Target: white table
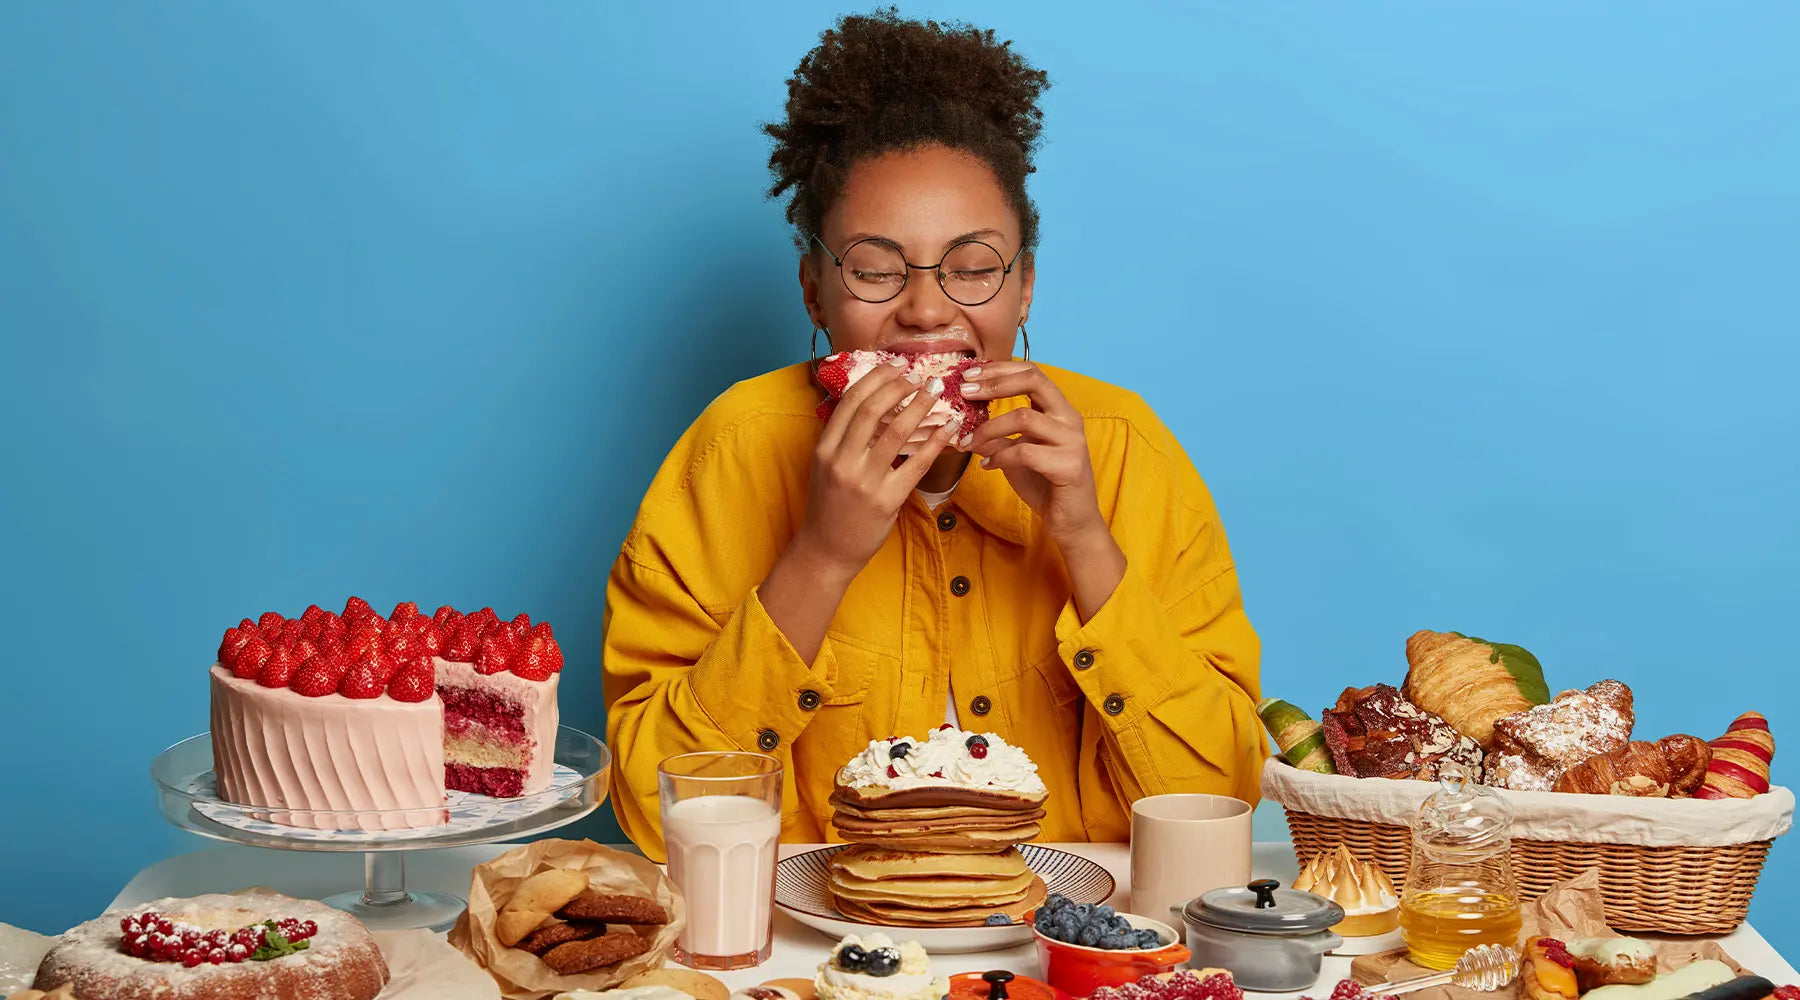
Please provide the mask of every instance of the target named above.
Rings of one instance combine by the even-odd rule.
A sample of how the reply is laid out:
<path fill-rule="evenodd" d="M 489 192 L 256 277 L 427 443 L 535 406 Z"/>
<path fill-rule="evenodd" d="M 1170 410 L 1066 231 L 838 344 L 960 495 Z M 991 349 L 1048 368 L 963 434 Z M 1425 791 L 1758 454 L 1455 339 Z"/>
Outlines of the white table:
<path fill-rule="evenodd" d="M 255 884 L 296 897 L 317 898 L 361 885 L 363 855 L 280 851 L 233 846 L 221 846 L 169 858 L 143 870 L 113 899 L 112 907 L 134 906 L 161 897 L 232 891 Z M 831 943 L 831 938 L 798 923 L 777 909 L 774 943 L 770 960 L 757 968 L 717 974 L 734 989 L 777 978 L 811 978 Z M 467 895 L 472 868 L 518 845 L 496 844 L 483 846 L 408 853 L 406 874 L 408 887 Z M 1800 975 L 1748 923 L 1717 941 L 1742 966 L 1779 984 L 1800 983 Z M 1039 974 L 1034 945 L 1027 944 L 1007 951 L 938 956 L 933 965 L 946 974 L 1004 968 L 1032 977 Z M 1111 901 L 1116 908 L 1129 910 L 1129 847 L 1124 844 L 1053 844 L 1048 846 L 1085 856 L 1107 867 L 1120 887 Z M 1290 844 L 1264 841 L 1253 848 L 1253 875 L 1290 883 L 1297 873 Z M 1316 996 L 1349 975 L 1350 957 L 1326 955 Z M 782 857 L 813 849 L 820 845 L 783 844 Z M 1269 994 L 1291 999 L 1294 994 Z"/>

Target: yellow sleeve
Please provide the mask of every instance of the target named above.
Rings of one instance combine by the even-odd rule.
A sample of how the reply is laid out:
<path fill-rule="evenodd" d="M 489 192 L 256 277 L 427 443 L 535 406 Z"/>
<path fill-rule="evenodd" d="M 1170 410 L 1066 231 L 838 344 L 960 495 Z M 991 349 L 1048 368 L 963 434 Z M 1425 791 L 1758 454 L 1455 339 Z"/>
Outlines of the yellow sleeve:
<path fill-rule="evenodd" d="M 1164 502 L 1156 513 L 1171 519 L 1163 536 L 1169 544 L 1127 546 L 1128 567 L 1119 585 L 1089 622 L 1082 623 L 1072 601 L 1062 609 L 1056 628 L 1060 657 L 1086 698 L 1081 775 L 1084 820 L 1092 832 L 1114 828 L 1138 797 L 1173 792 L 1227 794 L 1256 805 L 1267 744 L 1254 707 L 1260 697 L 1260 642 L 1244 610 L 1235 569 L 1210 499 L 1189 463 L 1180 490 L 1192 503 Z"/>
<path fill-rule="evenodd" d="M 778 756 L 784 767 L 783 815 L 791 816 L 798 810 L 791 747 L 812 716 L 801 704 L 804 691 L 831 698 L 832 644 L 828 639 L 812 665 L 804 662 L 769 616 L 754 587 L 721 623 L 704 609 L 676 575 L 638 563 L 622 553 L 609 576 L 603 623 L 603 669 L 608 743 L 615 755 L 611 796 L 617 818 L 629 838 L 652 860 L 664 860 L 659 808 L 658 765 L 670 755 L 705 750 L 745 750 Z M 774 748 L 765 747 L 766 733 L 774 735 Z"/>

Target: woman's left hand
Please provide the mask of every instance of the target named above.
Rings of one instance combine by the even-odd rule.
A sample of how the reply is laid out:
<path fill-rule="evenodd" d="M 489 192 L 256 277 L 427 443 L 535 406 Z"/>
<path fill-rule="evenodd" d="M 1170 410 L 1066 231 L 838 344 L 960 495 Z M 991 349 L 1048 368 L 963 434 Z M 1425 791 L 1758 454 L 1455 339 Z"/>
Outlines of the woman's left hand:
<path fill-rule="evenodd" d="M 1110 532 L 1100 511 L 1082 416 L 1036 364 L 1023 361 L 998 361 L 982 364 L 963 385 L 966 398 L 983 401 L 1023 395 L 1031 404 L 994 417 L 957 443 L 960 449 L 983 456 L 983 467 L 1001 470 L 1020 497 L 1040 516 L 1053 540 L 1065 549 Z"/>

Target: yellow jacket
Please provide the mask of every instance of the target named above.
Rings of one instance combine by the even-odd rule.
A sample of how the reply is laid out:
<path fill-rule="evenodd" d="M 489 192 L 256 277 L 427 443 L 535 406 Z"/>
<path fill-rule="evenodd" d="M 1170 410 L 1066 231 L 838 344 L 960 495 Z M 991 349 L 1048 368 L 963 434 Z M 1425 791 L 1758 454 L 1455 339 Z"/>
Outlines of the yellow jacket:
<path fill-rule="evenodd" d="M 656 770 L 669 755 L 704 749 L 763 750 L 784 763 L 783 840 L 807 842 L 839 840 L 829 822 L 835 771 L 873 739 L 924 734 L 945 721 L 947 685 L 953 689 L 962 728 L 996 733 L 1029 753 L 1050 790 L 1041 841 L 1128 840 L 1132 800 L 1165 792 L 1220 792 L 1255 803 L 1266 742 L 1257 715 L 1260 644 L 1242 607 L 1236 571 L 1209 492 L 1178 442 L 1137 395 L 1089 378 L 1041 365 L 1085 419 L 1100 506 L 1129 562 L 1123 581 L 1091 621 L 1079 622 L 1058 551 L 1002 474 L 972 461 L 952 496 L 935 513 L 914 495 L 885 544 L 852 584 L 813 663 L 801 660 L 759 602 L 757 588 L 802 521 L 821 396 L 803 363 L 736 384 L 710 404 L 664 460 L 610 574 L 602 626 L 608 742 L 614 754 L 612 801 L 622 828 L 648 856 L 663 858 Z M 992 403 L 994 415 L 1025 403 L 1013 398 Z"/>

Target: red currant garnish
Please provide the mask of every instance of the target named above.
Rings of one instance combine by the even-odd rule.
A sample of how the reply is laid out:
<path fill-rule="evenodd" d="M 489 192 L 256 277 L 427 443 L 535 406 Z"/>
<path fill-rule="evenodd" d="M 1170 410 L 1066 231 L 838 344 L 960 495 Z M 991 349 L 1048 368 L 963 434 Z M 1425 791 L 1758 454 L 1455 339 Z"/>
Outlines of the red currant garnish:
<path fill-rule="evenodd" d="M 896 778 L 899 776 L 897 770 L 893 765 L 889 765 L 886 770 L 886 773 L 889 778 Z"/>
<path fill-rule="evenodd" d="M 181 961 L 184 966 L 188 968 L 193 968 L 199 966 L 204 960 L 200 952 L 196 949 L 191 949 L 182 953 L 181 957 Z"/>

